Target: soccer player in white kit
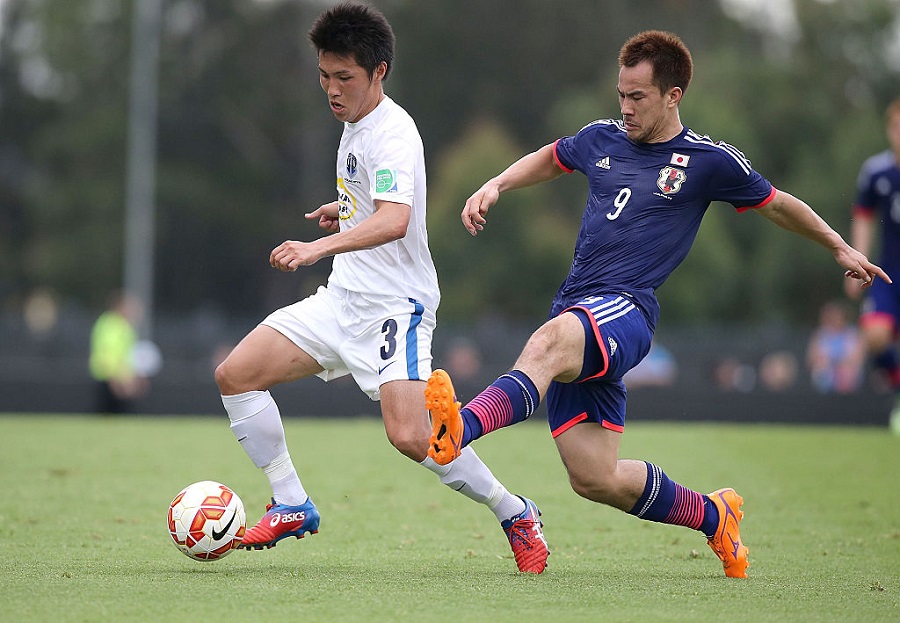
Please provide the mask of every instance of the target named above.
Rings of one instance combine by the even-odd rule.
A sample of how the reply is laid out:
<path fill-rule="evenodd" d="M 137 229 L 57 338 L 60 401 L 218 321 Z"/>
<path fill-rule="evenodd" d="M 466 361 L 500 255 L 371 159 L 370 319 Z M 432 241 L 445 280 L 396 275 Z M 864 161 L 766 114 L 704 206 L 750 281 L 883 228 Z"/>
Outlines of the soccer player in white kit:
<path fill-rule="evenodd" d="M 440 296 L 436 273 L 426 238 L 426 177 L 422 142 L 412 118 L 384 93 L 383 86 L 393 63 L 394 35 L 384 15 L 366 5 L 344 3 L 322 12 L 308 35 L 318 53 L 320 82 L 335 118 L 345 124 L 337 156 L 337 199 L 304 215 L 332 234 L 310 242 L 286 241 L 270 252 L 271 266 L 289 273 L 329 256 L 334 256 L 329 282 L 310 297 L 271 313 L 236 346 L 214 374 L 235 436 L 256 466 L 262 469 L 272 485 L 272 500 L 260 522 L 247 530 L 241 546 L 247 550 L 273 546 L 283 538 L 318 532 L 320 514 L 302 485 L 288 450 L 280 413 L 268 389 L 274 385 L 316 375 L 327 381 L 350 373 L 362 391 L 380 402 L 385 429 L 390 442 L 402 453 L 437 474 L 444 484 L 493 510 L 511 543 L 520 571 L 541 573 L 549 555 L 536 506 L 528 499 L 509 493 L 469 447 L 449 465 L 439 465 L 426 454 L 431 430 L 423 392 L 432 368 L 431 343 Z"/>

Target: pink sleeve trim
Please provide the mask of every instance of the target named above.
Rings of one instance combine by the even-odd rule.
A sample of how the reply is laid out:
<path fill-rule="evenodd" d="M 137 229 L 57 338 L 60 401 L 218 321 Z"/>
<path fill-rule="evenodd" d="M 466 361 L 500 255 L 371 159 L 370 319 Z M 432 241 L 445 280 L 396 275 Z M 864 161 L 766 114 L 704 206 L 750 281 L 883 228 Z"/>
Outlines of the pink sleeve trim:
<path fill-rule="evenodd" d="M 558 156 L 557 151 L 557 146 L 560 139 L 557 139 L 553 145 L 553 158 L 556 163 L 565 173 L 571 173 L 575 170 L 568 167 L 561 162 Z"/>
<path fill-rule="evenodd" d="M 766 205 L 773 200 L 777 193 L 777 189 L 773 185 L 768 196 L 764 200 L 758 204 L 752 206 L 748 206 L 737 208 L 738 213 L 760 208 Z"/>

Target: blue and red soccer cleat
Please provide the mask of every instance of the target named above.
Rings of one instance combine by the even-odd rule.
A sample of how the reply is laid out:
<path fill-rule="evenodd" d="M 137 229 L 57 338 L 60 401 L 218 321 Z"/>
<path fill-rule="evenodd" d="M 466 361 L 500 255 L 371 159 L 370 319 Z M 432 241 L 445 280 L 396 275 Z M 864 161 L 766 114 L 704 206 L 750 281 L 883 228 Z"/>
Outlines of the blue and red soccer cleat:
<path fill-rule="evenodd" d="M 503 521 L 501 525 L 510 543 L 519 571 L 522 572 L 539 574 L 543 572 L 547 564 L 549 550 L 542 531 L 541 513 L 534 503 L 529 499 L 519 496 L 525 502 L 526 508 L 522 513 L 508 520 Z"/>
<path fill-rule="evenodd" d="M 255 526 L 246 530 L 243 540 L 239 547 L 243 549 L 254 549 L 259 550 L 273 547 L 282 539 L 293 536 L 299 539 L 304 537 L 306 533 L 317 534 L 321 516 L 310 497 L 303 505 L 291 506 L 276 503 L 273 497 L 271 503 L 266 506 L 266 513 Z"/>

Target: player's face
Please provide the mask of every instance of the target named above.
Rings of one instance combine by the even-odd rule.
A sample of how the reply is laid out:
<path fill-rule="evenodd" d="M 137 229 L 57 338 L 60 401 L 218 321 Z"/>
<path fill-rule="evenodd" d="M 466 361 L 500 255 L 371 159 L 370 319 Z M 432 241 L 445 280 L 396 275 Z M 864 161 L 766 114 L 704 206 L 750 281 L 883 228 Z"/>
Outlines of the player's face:
<path fill-rule="evenodd" d="M 320 83 L 327 96 L 331 111 L 339 121 L 354 123 L 359 121 L 377 107 L 383 96 L 382 82 L 387 66 L 383 63 L 377 67 L 371 78 L 352 56 L 342 56 L 327 52 L 320 52 L 319 61 Z"/>
<path fill-rule="evenodd" d="M 637 143 L 648 143 L 663 142 L 675 137 L 681 130 L 681 126 L 677 110 L 677 106 L 681 96 L 681 88 L 675 87 L 662 94 L 652 80 L 653 76 L 652 64 L 645 61 L 631 67 L 624 67 L 620 69 L 617 88 L 622 116 L 628 138 Z"/>

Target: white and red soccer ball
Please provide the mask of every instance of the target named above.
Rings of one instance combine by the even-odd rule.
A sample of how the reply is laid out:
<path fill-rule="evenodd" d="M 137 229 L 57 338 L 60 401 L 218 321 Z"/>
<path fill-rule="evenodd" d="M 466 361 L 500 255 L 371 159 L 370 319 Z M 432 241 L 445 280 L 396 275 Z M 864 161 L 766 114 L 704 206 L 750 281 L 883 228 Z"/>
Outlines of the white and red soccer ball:
<path fill-rule="evenodd" d="M 212 481 L 201 481 L 189 485 L 176 495 L 169 507 L 167 519 L 169 533 L 176 547 L 188 557 L 201 561 L 211 561 L 224 557 L 241 544 L 246 528 L 246 518 L 244 506 L 237 494 L 228 487 L 220 483 Z"/>

